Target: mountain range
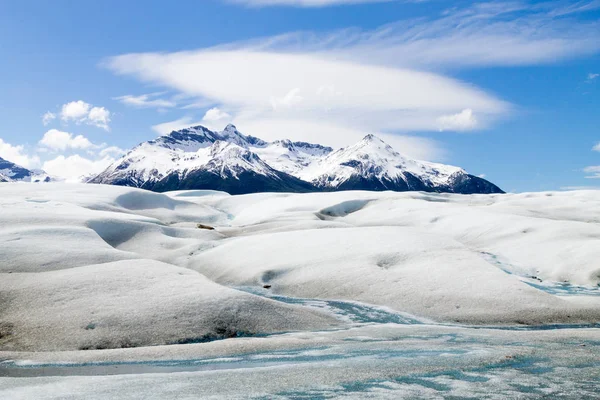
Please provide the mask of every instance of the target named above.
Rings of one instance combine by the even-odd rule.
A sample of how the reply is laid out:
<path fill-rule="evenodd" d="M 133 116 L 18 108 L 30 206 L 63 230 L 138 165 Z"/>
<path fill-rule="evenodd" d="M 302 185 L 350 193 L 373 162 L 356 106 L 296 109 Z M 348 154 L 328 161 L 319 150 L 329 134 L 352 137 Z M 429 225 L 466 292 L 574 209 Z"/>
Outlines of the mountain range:
<path fill-rule="evenodd" d="M 397 152 L 390 146 L 374 135 L 369 134 L 356 144 L 336 150 L 326 146 L 297 141 L 281 140 L 270 142 L 240 133 L 235 126 L 230 124 L 223 131 L 217 132 L 202 126 L 196 126 L 176 131 L 151 141 L 141 143 L 88 182 L 93 183 L 132 186 L 160 192 L 173 190 L 196 189 L 222 190 L 234 194 L 261 192 L 303 192 L 344 190 L 405 191 L 409 190 L 468 194 L 475 193 L 502 193 L 501 189 L 487 180 L 469 174 L 461 168 L 442 164 L 414 160 Z"/>

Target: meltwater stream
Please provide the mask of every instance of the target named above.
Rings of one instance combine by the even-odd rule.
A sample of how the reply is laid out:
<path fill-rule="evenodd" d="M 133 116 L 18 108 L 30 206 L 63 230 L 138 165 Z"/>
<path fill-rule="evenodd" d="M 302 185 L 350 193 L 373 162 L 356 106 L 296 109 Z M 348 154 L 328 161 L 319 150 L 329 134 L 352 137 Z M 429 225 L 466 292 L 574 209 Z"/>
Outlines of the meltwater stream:
<path fill-rule="evenodd" d="M 289 304 L 293 304 L 316 309 L 331 313 L 341 320 L 355 324 L 418 324 L 432 322 L 425 319 L 419 318 L 407 313 L 402 313 L 386 307 L 372 305 L 359 302 L 349 301 L 300 298 L 273 294 L 268 290 L 257 287 L 246 286 L 244 287 L 235 287 L 239 290 Z"/>
<path fill-rule="evenodd" d="M 545 281 L 536 276 L 535 274 L 525 268 L 517 266 L 505 259 L 497 255 L 487 252 L 480 253 L 484 259 L 491 264 L 496 266 L 508 274 L 516 276 L 523 282 L 539 290 L 558 296 L 600 296 L 600 286 L 586 286 L 576 285 L 566 282 Z"/>
<path fill-rule="evenodd" d="M 522 398 L 600 399 L 600 325 L 571 325 L 532 327 L 471 327 L 439 324 L 383 307 L 348 301 L 296 298 L 273 294 L 267 289 L 252 287 L 236 288 L 274 300 L 331 313 L 348 324 L 339 330 L 277 334 L 256 338 L 229 339 L 272 343 L 274 347 L 262 351 L 260 346 L 249 346 L 253 351 L 234 353 L 227 351 L 227 340 L 215 344 L 224 347 L 221 356 L 202 356 L 202 345 L 190 345 L 190 355 L 183 358 L 132 361 L 80 362 L 31 362 L 6 360 L 0 364 L 0 398 L 17 398 L 25 392 L 24 398 L 48 399 L 71 398 L 98 399 L 116 397 L 165 399 L 185 397 L 190 398 L 320 399 L 343 398 L 501 399 Z M 286 349 L 284 338 L 298 338 L 307 343 Z"/>

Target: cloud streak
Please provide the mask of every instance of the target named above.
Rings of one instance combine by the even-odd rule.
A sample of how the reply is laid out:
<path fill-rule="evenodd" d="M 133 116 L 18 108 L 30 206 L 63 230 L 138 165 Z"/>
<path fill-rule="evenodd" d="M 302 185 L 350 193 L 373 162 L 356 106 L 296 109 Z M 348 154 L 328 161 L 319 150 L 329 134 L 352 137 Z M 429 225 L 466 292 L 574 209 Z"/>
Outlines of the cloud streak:
<path fill-rule="evenodd" d="M 126 95 L 113 98 L 115 100 L 117 100 L 126 105 L 137 108 L 171 108 L 177 105 L 174 101 L 157 98 L 156 97 L 164 93 L 155 93 L 145 94 L 137 96 L 133 95 Z"/>
<path fill-rule="evenodd" d="M 396 1 L 398 0 L 225 0 L 230 3 L 241 4 L 253 7 L 276 6 L 310 7 L 322 7 L 342 5 L 365 4 L 380 3 Z"/>
<path fill-rule="evenodd" d="M 436 17 L 402 20 L 371 30 L 350 28 L 326 33 L 304 32 L 292 32 L 268 38 L 258 39 L 221 46 L 227 49 L 245 48 L 260 51 L 295 52 L 319 54 L 325 56 L 393 66 L 433 69 L 497 66 L 509 66 L 547 64 L 563 59 L 589 55 L 600 51 L 600 42 L 596 39 L 600 34 L 600 22 L 594 19 L 583 21 L 572 16 L 577 12 L 581 13 L 595 9 L 581 4 L 576 10 L 561 2 L 551 2 L 532 4 L 524 2 L 494 2 L 490 3 L 478 3 L 466 8 L 449 10 Z"/>
<path fill-rule="evenodd" d="M 585 178 L 592 179 L 600 179 L 600 165 L 598 166 L 589 166 L 584 168 L 583 171 L 590 175 L 585 176 Z"/>
<path fill-rule="evenodd" d="M 209 100 L 232 117 L 235 123 L 246 129 L 248 125 L 256 126 L 261 121 L 261 129 L 269 129 L 273 121 L 285 120 L 303 123 L 315 121 L 374 133 L 401 130 L 437 130 L 439 116 L 458 113 L 465 109 L 471 109 L 479 115 L 483 125 L 508 110 L 510 105 L 467 84 L 438 74 L 403 68 L 396 68 L 349 61 L 338 61 L 309 54 L 264 52 L 241 50 L 224 51 L 200 50 L 191 52 L 130 54 L 109 59 L 108 67 L 120 74 L 132 75 L 145 82 L 161 85 L 198 98 Z M 249 133 L 261 135 L 263 131 Z"/>

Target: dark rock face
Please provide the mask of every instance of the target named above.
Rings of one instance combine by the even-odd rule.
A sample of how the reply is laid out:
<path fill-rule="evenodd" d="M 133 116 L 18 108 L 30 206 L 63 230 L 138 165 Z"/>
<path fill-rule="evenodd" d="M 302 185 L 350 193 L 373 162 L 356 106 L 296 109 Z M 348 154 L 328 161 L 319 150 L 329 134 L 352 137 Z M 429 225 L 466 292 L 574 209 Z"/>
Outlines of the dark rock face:
<path fill-rule="evenodd" d="M 467 174 L 462 174 L 452 177 L 452 182 L 450 188 L 452 193 L 467 194 L 474 194 L 478 193 L 481 194 L 504 193 L 499 187 L 488 181 L 482 178 Z"/>
<path fill-rule="evenodd" d="M 407 191 L 417 191 L 464 194 L 474 194 L 479 193 L 483 194 L 500 193 L 504 193 L 499 187 L 484 179 L 467 174 L 461 174 L 452 179 L 451 185 L 443 186 L 432 186 L 427 184 L 408 172 L 404 172 L 404 179 L 391 180 L 387 179 L 369 179 L 356 175 L 343 182 L 339 186 L 332 188 L 324 188 L 323 191 L 367 190 L 368 191 L 396 191 L 400 192 Z"/>
<path fill-rule="evenodd" d="M 315 191 L 315 188 L 309 183 L 284 173 L 280 172 L 276 172 L 276 176 L 267 176 L 256 173 L 252 171 L 241 171 L 237 176 L 237 178 L 232 176 L 224 177 L 212 171 L 203 169 L 199 169 L 187 173 L 183 178 L 176 173 L 171 174 L 161 180 L 148 189 L 158 192 L 162 192 L 176 190 L 215 190 L 228 192 L 233 195 L 263 192 L 297 192 L 301 193 Z"/>
<path fill-rule="evenodd" d="M 300 193 L 313 192 L 323 192 L 356 190 L 377 191 L 416 191 L 467 194 L 481 194 L 504 193 L 499 187 L 484 179 L 468 174 L 462 174 L 453 179 L 452 185 L 440 187 L 429 186 L 416 177 L 409 173 L 404 173 L 405 180 L 369 179 L 356 175 L 345 181 L 336 187 L 319 187 L 282 172 L 276 171 L 277 178 L 258 174 L 251 171 L 241 171 L 236 178 L 231 176 L 224 177 L 209 170 L 199 169 L 187 173 L 183 178 L 177 173 L 170 174 L 157 182 L 148 181 L 141 185 L 140 188 L 160 192 L 176 190 L 216 190 L 223 191 L 233 194 L 244 194 L 262 192 L 296 192 Z M 114 185 L 138 187 L 136 176 L 126 178 L 109 183 Z M 103 183 L 96 180 L 89 181 L 89 183 Z"/>

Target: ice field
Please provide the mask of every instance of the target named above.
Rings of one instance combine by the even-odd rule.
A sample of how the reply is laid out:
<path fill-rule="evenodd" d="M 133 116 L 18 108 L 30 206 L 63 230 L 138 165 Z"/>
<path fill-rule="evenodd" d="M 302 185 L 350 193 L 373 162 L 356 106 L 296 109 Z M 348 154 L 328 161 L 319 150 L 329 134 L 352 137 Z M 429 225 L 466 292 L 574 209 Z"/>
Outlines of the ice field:
<path fill-rule="evenodd" d="M 347 192 L 296 194 L 266 193 L 236 196 L 206 190 L 162 193 L 105 185 L 4 183 L 0 189 L 0 399 L 127 398 L 434 398 L 600 398 L 600 191 L 585 191 L 484 195 L 459 195 L 412 192 Z"/>

